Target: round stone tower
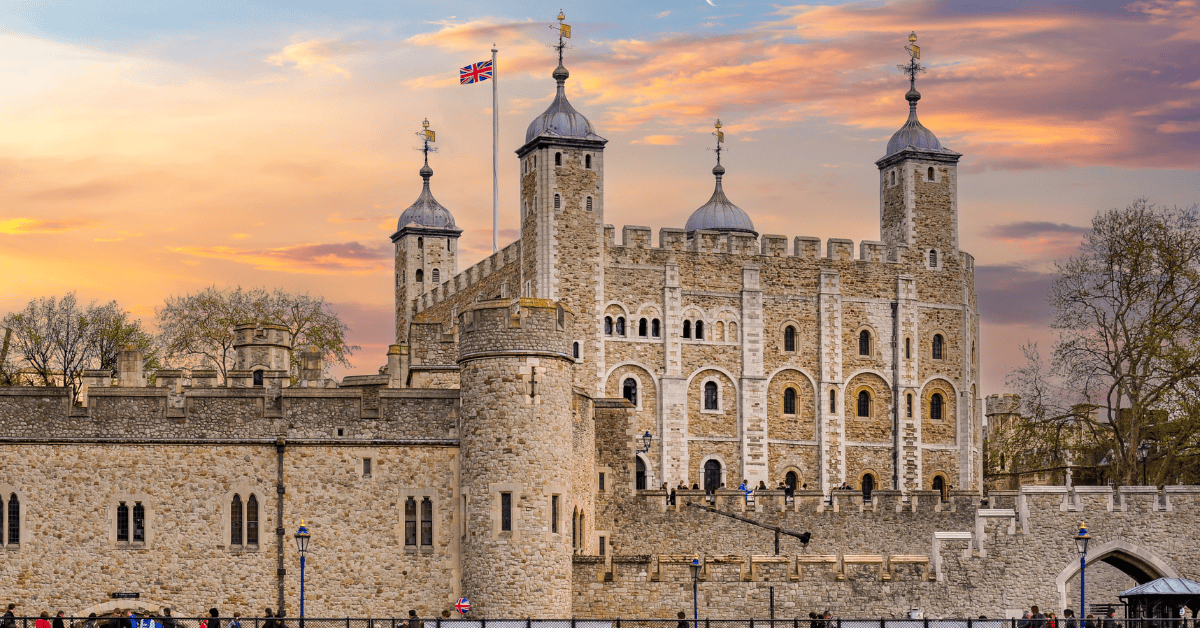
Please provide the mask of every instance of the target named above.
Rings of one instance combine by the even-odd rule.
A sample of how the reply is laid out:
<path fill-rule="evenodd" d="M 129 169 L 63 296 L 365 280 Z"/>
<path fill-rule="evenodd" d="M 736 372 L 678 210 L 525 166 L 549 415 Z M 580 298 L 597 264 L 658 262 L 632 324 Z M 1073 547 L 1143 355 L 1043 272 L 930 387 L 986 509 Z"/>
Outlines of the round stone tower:
<path fill-rule="evenodd" d="M 459 315 L 460 335 L 458 360 L 461 370 L 461 484 L 465 501 L 466 528 L 461 557 L 463 594 L 472 602 L 472 614 L 483 617 L 561 618 L 570 616 L 572 559 L 569 506 L 572 502 L 572 373 L 568 331 L 571 313 L 552 300 L 523 298 L 482 301 Z"/>

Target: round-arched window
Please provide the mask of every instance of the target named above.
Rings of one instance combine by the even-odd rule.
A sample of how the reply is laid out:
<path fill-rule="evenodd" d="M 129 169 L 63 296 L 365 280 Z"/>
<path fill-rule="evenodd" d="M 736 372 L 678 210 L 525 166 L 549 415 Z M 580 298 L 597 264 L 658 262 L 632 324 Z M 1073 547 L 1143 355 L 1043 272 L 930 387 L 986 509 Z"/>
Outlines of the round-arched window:
<path fill-rule="evenodd" d="M 632 378 L 626 378 L 623 383 L 622 388 L 622 396 L 636 406 L 638 404 L 637 393 L 638 395 L 637 386 L 637 381 Z"/>
<path fill-rule="evenodd" d="M 718 410 L 718 388 L 715 382 L 709 381 L 704 384 L 703 393 L 703 406 L 705 410 Z"/>
<path fill-rule="evenodd" d="M 857 417 L 870 417 L 871 413 L 871 396 L 867 391 L 863 390 L 858 393 L 857 398 Z"/>

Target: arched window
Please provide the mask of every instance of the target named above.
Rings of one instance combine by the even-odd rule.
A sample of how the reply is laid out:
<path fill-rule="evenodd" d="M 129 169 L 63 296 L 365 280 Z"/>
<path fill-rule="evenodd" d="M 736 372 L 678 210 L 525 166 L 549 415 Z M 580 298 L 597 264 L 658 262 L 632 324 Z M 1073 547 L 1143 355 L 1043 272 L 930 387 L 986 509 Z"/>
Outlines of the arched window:
<path fill-rule="evenodd" d="M 258 512 L 258 504 L 255 496 L 251 494 L 246 501 L 246 543 L 249 545 L 259 545 Z"/>
<path fill-rule="evenodd" d="M 871 340 L 870 333 L 866 330 L 862 330 L 859 335 L 859 343 L 858 351 L 860 356 L 870 356 Z"/>
<path fill-rule="evenodd" d="M 831 389 L 829 392 L 829 413 L 837 413 L 837 401 L 836 403 L 837 394 L 835 389 Z"/>
<path fill-rule="evenodd" d="M 561 152 L 556 152 L 555 155 L 555 166 L 558 167 L 562 165 L 562 156 Z"/>
<path fill-rule="evenodd" d="M 934 248 L 929 251 L 929 266 L 932 268 L 936 268 L 938 264 L 937 252 Z"/>
<path fill-rule="evenodd" d="M 137 543 L 141 543 L 145 541 L 145 510 L 143 505 L 139 502 L 135 502 L 132 512 L 132 542 Z"/>
<path fill-rule="evenodd" d="M 592 197 L 588 196 L 587 198 L 586 196 L 586 210 L 589 211 L 593 211 L 593 201 Z"/>
<path fill-rule="evenodd" d="M 942 334 L 935 334 L 932 343 L 932 359 L 939 360 L 943 358 L 943 345 L 944 343 Z"/>
<path fill-rule="evenodd" d="M 605 335 L 613 335 L 613 319 L 607 315 L 604 319 L 604 331 Z"/>
<path fill-rule="evenodd" d="M 709 381 L 704 384 L 703 391 L 703 401 L 705 410 L 718 410 L 718 387 L 715 382 Z"/>
<path fill-rule="evenodd" d="M 433 546 L 433 507 L 430 497 L 424 497 L 421 503 L 421 546 Z"/>
<path fill-rule="evenodd" d="M 573 354 L 573 359 L 579 359 L 580 355 L 580 345 L 578 341 L 574 341 L 572 346 Z"/>
<path fill-rule="evenodd" d="M 415 275 L 415 281 L 419 283 L 423 283 L 424 274 L 422 269 L 417 269 Z"/>
<path fill-rule="evenodd" d="M 796 332 L 795 327 L 788 325 L 784 331 L 784 351 L 792 352 L 795 351 L 795 334 Z"/>
<path fill-rule="evenodd" d="M 704 482 L 703 486 L 706 493 L 712 493 L 720 487 L 721 481 L 721 462 L 711 459 L 704 463 Z"/>
<path fill-rule="evenodd" d="M 230 509 L 230 529 L 231 533 L 230 542 L 231 545 L 242 545 L 243 541 L 243 510 L 242 501 L 240 495 L 235 494 L 232 499 Z"/>
<path fill-rule="evenodd" d="M 891 185 L 895 185 L 896 183 L 896 173 L 894 169 L 891 173 L 890 179 Z"/>
<path fill-rule="evenodd" d="M 12 546 L 20 543 L 20 504 L 18 496 L 15 493 L 11 493 L 9 499 L 7 506 L 7 514 L 8 518 L 7 525 L 7 543 Z"/>
<path fill-rule="evenodd" d="M 704 325 L 703 321 L 696 320 L 695 325 L 695 338 L 698 340 L 704 340 Z"/>
<path fill-rule="evenodd" d="M 573 509 L 571 535 L 571 539 L 572 549 L 578 549 L 578 539 L 579 519 L 578 508 Z"/>
<path fill-rule="evenodd" d="M 417 240 L 417 245 L 418 249 L 424 248 L 423 247 L 423 237 L 418 237 Z"/>
<path fill-rule="evenodd" d="M 938 475 L 933 478 L 932 485 L 932 489 L 941 493 L 941 498 L 945 501 L 947 492 L 944 476 Z"/>
<path fill-rule="evenodd" d="M 638 456 L 635 461 L 635 484 L 636 490 L 646 490 L 646 467 L 644 461 Z"/>
<path fill-rule="evenodd" d="M 906 395 L 906 399 L 907 411 L 906 416 L 911 419 L 913 415 L 913 398 L 911 393 Z"/>
<path fill-rule="evenodd" d="M 436 268 L 431 270 L 432 283 L 436 284 L 440 284 L 440 270 Z"/>
<path fill-rule="evenodd" d="M 404 506 L 405 518 L 405 546 L 417 546 L 417 505 L 415 499 L 410 495 L 406 501 Z"/>
<path fill-rule="evenodd" d="M 787 415 L 792 415 L 796 414 L 796 389 L 788 387 L 784 390 L 783 401 L 783 413 Z"/>
<path fill-rule="evenodd" d="M 560 209 L 561 205 L 561 199 L 560 195 L 556 193 L 553 198 L 554 204 L 554 209 Z"/>
<path fill-rule="evenodd" d="M 793 471 L 788 471 L 785 477 L 784 484 L 788 487 L 793 490 L 797 489 L 798 482 L 798 478 L 797 474 Z"/>
<path fill-rule="evenodd" d="M 117 509 L 117 542 L 129 542 L 129 509 L 125 502 L 119 502 Z"/>
<path fill-rule="evenodd" d="M 737 324 L 730 321 L 728 329 L 728 340 L 735 343 L 738 339 Z"/>
<path fill-rule="evenodd" d="M 616 335 L 621 336 L 625 336 L 626 331 L 625 328 L 625 321 L 624 317 L 618 317 L 616 320 Z"/>
<path fill-rule="evenodd" d="M 871 417 L 871 395 L 865 390 L 861 390 L 857 396 L 857 417 Z"/>
<path fill-rule="evenodd" d="M 911 338 L 905 337 L 905 359 L 911 359 Z"/>
<path fill-rule="evenodd" d="M 941 421 L 943 418 L 943 399 L 941 393 L 934 393 L 930 399 L 930 419 L 934 421 Z"/>
<path fill-rule="evenodd" d="M 651 337 L 660 337 L 660 320 L 656 318 L 651 321 Z"/>
<path fill-rule="evenodd" d="M 691 321 L 685 320 L 683 323 L 683 338 L 691 338 Z"/>
<path fill-rule="evenodd" d="M 710 337 L 715 341 L 720 342 L 724 340 L 724 323 L 721 321 L 715 321 L 713 328 L 713 332 Z"/>
<path fill-rule="evenodd" d="M 636 406 L 638 404 L 637 393 L 637 381 L 632 378 L 626 378 L 623 383 L 622 388 L 622 394 L 623 398 L 631 402 Z"/>
<path fill-rule="evenodd" d="M 585 155 L 585 168 L 590 169 L 592 166 L 592 157 L 589 153 L 589 155 Z"/>
<path fill-rule="evenodd" d="M 646 337 L 648 333 L 648 322 L 646 318 L 641 318 L 639 321 L 638 332 L 639 337 Z"/>
<path fill-rule="evenodd" d="M 933 167 L 929 167 L 927 172 L 927 176 L 930 181 L 933 181 L 935 177 L 934 169 Z"/>
<path fill-rule="evenodd" d="M 863 476 L 861 486 L 864 499 L 870 499 L 875 486 L 875 477 L 869 473 Z"/>
<path fill-rule="evenodd" d="M 1001 452 L 1000 457 L 1000 468 L 1002 471 L 1005 470 L 1005 454 Z"/>

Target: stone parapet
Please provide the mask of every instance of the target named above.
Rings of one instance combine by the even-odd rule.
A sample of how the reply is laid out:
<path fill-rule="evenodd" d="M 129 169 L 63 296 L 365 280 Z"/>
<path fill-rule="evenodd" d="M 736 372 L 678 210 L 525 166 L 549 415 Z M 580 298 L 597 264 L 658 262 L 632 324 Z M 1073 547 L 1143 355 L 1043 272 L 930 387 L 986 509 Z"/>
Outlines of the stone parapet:
<path fill-rule="evenodd" d="M 570 312 L 556 302 L 542 299 L 520 298 L 516 299 L 496 299 L 481 301 L 459 315 L 460 336 L 458 346 L 458 360 L 459 364 L 470 359 L 505 354 L 551 355 L 570 359 L 570 342 L 567 335 Z"/>

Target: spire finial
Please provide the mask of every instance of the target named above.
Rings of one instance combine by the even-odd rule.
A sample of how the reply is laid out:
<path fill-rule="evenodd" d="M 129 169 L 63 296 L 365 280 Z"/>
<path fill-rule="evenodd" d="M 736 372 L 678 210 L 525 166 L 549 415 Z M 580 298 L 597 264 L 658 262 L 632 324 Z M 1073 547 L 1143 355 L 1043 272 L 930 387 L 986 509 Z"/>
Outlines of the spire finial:
<path fill-rule="evenodd" d="M 552 24 L 548 27 L 558 31 L 558 43 L 551 47 L 557 50 L 558 54 L 558 66 L 553 73 L 553 77 L 561 83 L 565 81 L 569 74 L 563 65 L 563 51 L 568 47 L 563 40 L 571 38 L 571 26 L 562 22 L 566 19 L 565 13 L 560 9 L 557 19 L 559 23 L 557 26 Z"/>
<path fill-rule="evenodd" d="M 424 164 L 420 171 L 420 173 L 428 186 L 428 179 L 432 176 L 432 169 L 429 167 L 428 156 L 430 152 L 437 152 L 437 148 L 430 145 L 436 141 L 436 132 L 429 129 L 430 123 L 426 117 L 422 122 L 423 130 L 415 134 L 422 139 L 422 145 L 419 149 L 424 155 Z"/>
<path fill-rule="evenodd" d="M 721 130 L 722 126 L 721 120 L 717 119 L 714 125 L 715 131 L 711 134 L 717 139 L 716 147 L 707 150 L 713 150 L 716 154 L 717 163 L 713 170 L 713 174 L 717 177 L 717 185 L 720 186 L 720 177 L 724 174 L 725 170 L 720 162 L 721 152 L 728 149 L 723 149 L 724 138 L 724 134 Z"/>
<path fill-rule="evenodd" d="M 910 90 L 905 96 L 910 104 L 910 111 L 915 112 L 916 103 L 920 98 L 920 94 L 915 88 L 915 78 L 918 73 L 926 71 L 926 67 L 920 64 L 919 61 L 921 52 L 920 47 L 916 44 L 917 38 L 914 30 L 908 37 L 909 44 L 904 48 L 909 52 L 910 59 L 908 63 L 896 66 L 910 77 Z"/>

